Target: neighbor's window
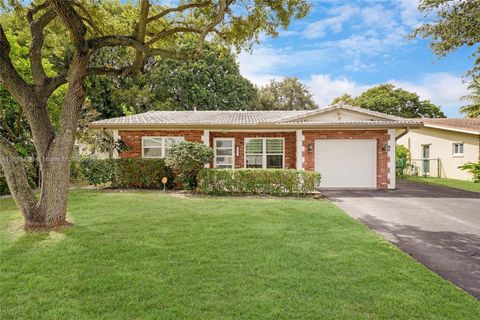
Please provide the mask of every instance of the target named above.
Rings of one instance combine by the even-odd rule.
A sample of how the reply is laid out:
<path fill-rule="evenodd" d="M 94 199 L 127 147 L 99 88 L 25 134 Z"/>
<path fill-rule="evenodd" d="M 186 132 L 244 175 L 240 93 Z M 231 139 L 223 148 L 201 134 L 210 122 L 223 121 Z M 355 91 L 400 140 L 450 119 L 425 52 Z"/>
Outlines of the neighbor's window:
<path fill-rule="evenodd" d="M 171 145 L 184 141 L 184 137 L 142 137 L 142 154 L 143 158 L 165 158 L 169 153 Z"/>
<path fill-rule="evenodd" d="M 217 168 L 234 168 L 234 138 L 223 138 L 221 139 L 215 139 L 214 142 L 214 166 Z"/>
<path fill-rule="evenodd" d="M 245 168 L 283 168 L 284 156 L 284 138 L 249 138 L 245 140 Z"/>
<path fill-rule="evenodd" d="M 464 144 L 462 143 L 453 143 L 453 155 L 456 156 L 463 156 L 464 152 Z"/>

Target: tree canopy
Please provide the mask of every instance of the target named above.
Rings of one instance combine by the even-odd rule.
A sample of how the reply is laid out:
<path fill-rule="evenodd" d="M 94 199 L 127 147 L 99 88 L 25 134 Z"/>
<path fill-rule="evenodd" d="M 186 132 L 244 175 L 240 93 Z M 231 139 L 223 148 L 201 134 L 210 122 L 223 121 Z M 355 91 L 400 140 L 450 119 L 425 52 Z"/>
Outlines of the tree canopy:
<path fill-rule="evenodd" d="M 151 59 L 142 73 L 134 77 L 130 76 L 116 77 L 93 77 L 87 81 L 87 97 L 99 112 L 102 118 L 119 116 L 125 113 L 138 113 L 150 110 L 243 110 L 250 109 L 257 95 L 256 89 L 250 81 L 241 75 L 233 53 L 227 49 L 215 44 L 206 44 L 202 55 L 198 57 L 187 60 L 164 59 L 159 61 Z M 192 43 L 187 43 L 184 50 L 192 50 Z"/>
<path fill-rule="evenodd" d="M 313 100 L 312 95 L 309 90 L 304 84 L 300 82 L 298 78 L 292 77 L 287 77 L 280 81 L 271 80 L 269 84 L 259 89 L 258 96 L 258 101 L 254 108 L 260 110 L 306 110 L 318 108 L 317 104 Z"/>
<path fill-rule="evenodd" d="M 454 0 L 421 0 L 418 7 L 420 11 L 431 18 L 428 22 L 416 28 L 413 35 L 428 39 L 431 39 L 431 47 L 434 53 L 440 56 L 444 56 L 454 51 L 463 46 L 472 47 L 474 51 L 473 55 L 475 59 L 473 68 L 467 73 L 475 77 L 480 76 L 480 0 L 464 0 L 460 1 Z"/>
<path fill-rule="evenodd" d="M 334 99 L 332 103 L 336 103 L 342 101 L 350 104 L 359 107 L 392 115 L 408 118 L 415 118 L 424 117 L 431 118 L 446 117 L 439 107 L 427 100 L 420 100 L 420 97 L 415 93 L 406 91 L 400 88 L 396 88 L 391 84 L 382 84 L 369 89 L 362 93 L 359 97 L 352 98 L 348 93 Z"/>
<path fill-rule="evenodd" d="M 463 98 L 466 100 L 470 101 L 471 103 L 467 105 L 460 108 L 460 112 L 464 113 L 467 117 L 474 118 L 480 118 L 480 78 L 474 78 L 472 82 L 468 87 L 471 91 L 471 93 Z"/>
<path fill-rule="evenodd" d="M 143 0 L 136 3 L 118 1 L 104 1 L 101 6 L 96 0 L 34 0 L 25 4 L 19 0 L 0 1 L 0 86 L 10 94 L 21 109 L 26 118 L 39 164 L 41 176 L 41 192 L 38 197 L 30 187 L 16 149 L 5 135 L 0 135 L 0 162 L 11 192 L 25 219 L 27 228 L 52 228 L 66 224 L 66 213 L 68 194 L 70 160 L 81 113 L 86 98 L 85 87 L 87 77 L 99 75 L 136 77 L 144 71 L 151 60 L 174 59 L 194 59 L 202 54 L 208 42 L 241 48 L 249 47 L 262 36 L 277 36 L 279 28 L 286 28 L 292 19 L 305 17 L 310 7 L 306 0 L 190 0 L 166 2 Z M 22 48 L 28 48 L 28 76 L 23 75 L 20 66 L 15 65 L 11 54 L 15 47 L 14 40 L 6 34 L 22 34 L 19 44 Z M 65 85 L 65 92 L 59 100 L 58 117 L 54 117 L 47 104 L 58 89 Z M 110 63 L 101 56 L 112 50 L 124 50 L 127 54 L 126 59 Z M 189 41 L 193 43 L 192 50 L 182 50 L 181 45 Z M 49 62 L 52 66 L 51 73 L 47 67 Z"/>

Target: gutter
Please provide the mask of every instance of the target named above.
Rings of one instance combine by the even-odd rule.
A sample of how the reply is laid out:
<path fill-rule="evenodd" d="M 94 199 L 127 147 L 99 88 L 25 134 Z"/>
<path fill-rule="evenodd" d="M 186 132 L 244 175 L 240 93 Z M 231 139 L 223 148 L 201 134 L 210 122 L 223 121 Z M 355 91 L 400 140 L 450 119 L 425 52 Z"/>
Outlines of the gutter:
<path fill-rule="evenodd" d="M 405 127 L 405 130 L 397 136 L 396 135 L 395 141 L 397 141 L 408 133 L 409 133 L 410 129 L 408 126 L 406 129 Z"/>

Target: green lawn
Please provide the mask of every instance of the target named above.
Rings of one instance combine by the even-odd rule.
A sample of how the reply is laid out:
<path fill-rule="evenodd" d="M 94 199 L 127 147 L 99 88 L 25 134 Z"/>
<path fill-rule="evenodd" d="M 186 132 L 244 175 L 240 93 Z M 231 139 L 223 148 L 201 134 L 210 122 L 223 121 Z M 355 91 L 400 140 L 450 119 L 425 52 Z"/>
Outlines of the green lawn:
<path fill-rule="evenodd" d="M 452 179 L 440 178 L 427 177 L 419 176 L 405 176 L 404 178 L 409 181 L 433 185 L 443 186 L 452 188 L 465 190 L 473 192 L 480 192 L 480 183 L 475 183 L 472 181 L 468 181 Z"/>
<path fill-rule="evenodd" d="M 351 218 L 331 203 L 324 200 L 222 198 L 185 197 L 147 192 L 132 192 L 118 193 L 97 191 L 75 190 L 71 192 L 69 211 L 75 226 L 59 232 L 25 234 L 21 228 L 21 219 L 11 199 L 0 199 L 1 254 L 0 271 L 0 319 L 321 319 L 480 319 L 480 302 L 419 264 Z"/>

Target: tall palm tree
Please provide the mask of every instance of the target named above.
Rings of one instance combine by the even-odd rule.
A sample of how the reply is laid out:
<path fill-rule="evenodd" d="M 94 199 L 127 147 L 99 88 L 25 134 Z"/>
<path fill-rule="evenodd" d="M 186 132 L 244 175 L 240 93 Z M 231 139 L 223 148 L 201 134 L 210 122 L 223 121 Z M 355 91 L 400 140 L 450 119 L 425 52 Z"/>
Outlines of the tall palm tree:
<path fill-rule="evenodd" d="M 472 82 L 468 87 L 468 89 L 472 91 L 472 93 L 461 98 L 467 100 L 468 100 L 473 103 L 467 105 L 460 108 L 460 112 L 465 113 L 466 117 L 473 118 L 480 118 L 480 78 L 476 77 L 478 78 L 473 78 Z"/>

